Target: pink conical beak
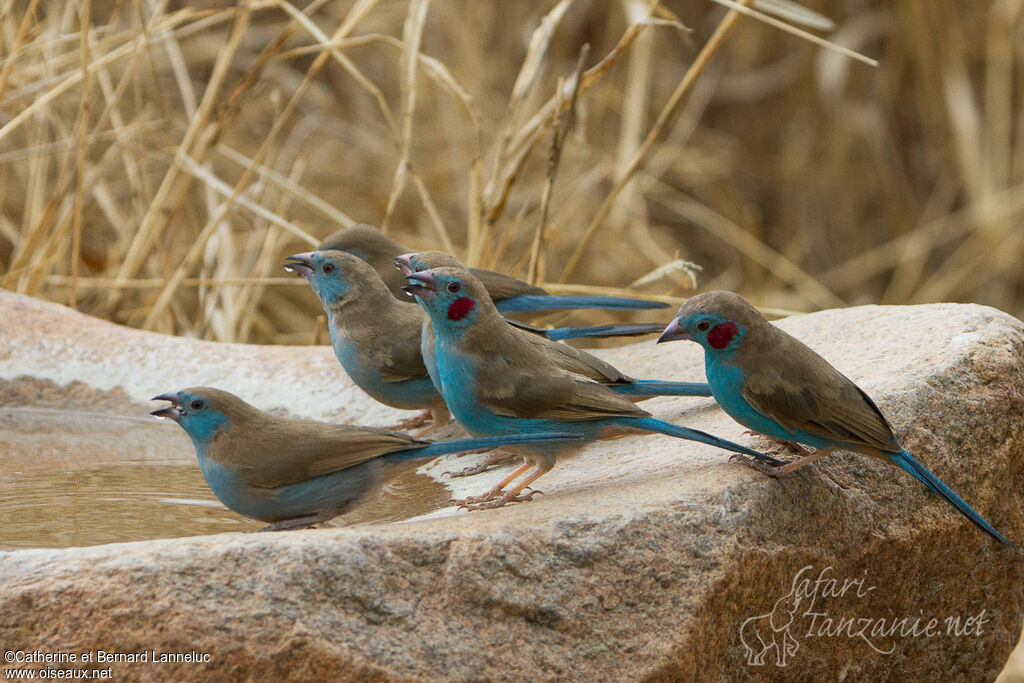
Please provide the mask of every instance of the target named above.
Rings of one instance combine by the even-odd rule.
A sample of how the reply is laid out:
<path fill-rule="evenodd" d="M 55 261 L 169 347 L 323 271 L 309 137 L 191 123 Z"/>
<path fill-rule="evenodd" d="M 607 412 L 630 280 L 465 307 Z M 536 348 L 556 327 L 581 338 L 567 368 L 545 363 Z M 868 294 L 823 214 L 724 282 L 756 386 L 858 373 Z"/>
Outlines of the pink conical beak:
<path fill-rule="evenodd" d="M 692 335 L 681 327 L 678 319 L 674 319 L 664 330 L 656 343 L 680 340 L 693 340 Z"/>

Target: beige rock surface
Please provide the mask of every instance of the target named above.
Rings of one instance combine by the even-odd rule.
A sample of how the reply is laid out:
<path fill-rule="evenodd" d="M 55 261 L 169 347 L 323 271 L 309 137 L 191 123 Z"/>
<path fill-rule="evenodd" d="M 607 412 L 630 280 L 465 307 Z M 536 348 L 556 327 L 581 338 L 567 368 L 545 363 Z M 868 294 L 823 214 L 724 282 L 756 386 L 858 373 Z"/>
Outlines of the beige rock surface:
<path fill-rule="evenodd" d="M 0 552 L 0 641 L 5 651 L 195 653 L 210 660 L 196 664 L 108 663 L 116 680 L 337 679 L 430 679 L 925 680 L 993 680 L 1006 660 L 1021 628 L 1024 560 L 995 544 L 903 472 L 857 455 L 836 454 L 780 483 L 760 476 L 714 449 L 657 435 L 590 444 L 542 479 L 545 494 L 530 503 L 471 515 L 448 508 L 417 521 L 275 534 L 222 534 L 82 548 Z M 1024 544 L 1024 325 L 1008 315 L 976 305 L 946 305 L 839 309 L 781 321 L 781 326 L 809 343 L 874 396 L 905 446 L 1011 539 Z M 57 400 L 39 387 L 77 382 L 70 400 L 136 413 L 159 391 L 195 384 L 219 385 L 261 406 L 307 416 L 386 425 L 400 414 L 374 404 L 344 379 L 327 349 L 227 345 L 164 337 L 118 327 L 48 304 L 0 291 L 0 398 L 22 402 Z M 644 343 L 599 353 L 634 376 L 697 380 L 704 374 L 697 345 Z M 657 416 L 766 448 L 705 399 L 663 399 L 644 403 Z M 461 491 L 481 491 L 499 472 L 457 481 Z M 434 462 L 423 469 L 435 474 L 465 460 Z"/>

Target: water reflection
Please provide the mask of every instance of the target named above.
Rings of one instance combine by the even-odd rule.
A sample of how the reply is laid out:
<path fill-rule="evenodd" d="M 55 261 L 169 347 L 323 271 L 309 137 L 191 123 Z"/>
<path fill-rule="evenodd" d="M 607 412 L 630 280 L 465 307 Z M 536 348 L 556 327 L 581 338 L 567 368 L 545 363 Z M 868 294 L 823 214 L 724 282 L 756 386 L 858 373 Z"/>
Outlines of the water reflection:
<path fill-rule="evenodd" d="M 0 481 L 0 549 L 83 546 L 107 543 L 260 529 L 261 523 L 241 517 L 223 507 L 207 487 L 198 468 L 190 441 L 174 424 L 161 423 L 146 416 L 109 415 L 45 409 L 0 407 L 0 465 L 6 474 Z M 329 523 L 334 526 L 400 520 L 443 506 L 448 497 L 447 489 L 428 477 L 416 473 L 417 462 L 395 467 L 393 479 L 365 495 L 361 506 Z"/>

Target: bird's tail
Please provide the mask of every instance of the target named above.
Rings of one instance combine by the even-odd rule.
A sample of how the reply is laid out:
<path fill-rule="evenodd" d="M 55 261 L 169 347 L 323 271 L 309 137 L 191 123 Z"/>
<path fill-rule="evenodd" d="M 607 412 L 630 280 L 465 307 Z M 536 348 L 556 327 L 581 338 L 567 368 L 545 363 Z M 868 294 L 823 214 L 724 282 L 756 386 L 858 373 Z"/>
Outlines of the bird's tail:
<path fill-rule="evenodd" d="M 643 310 L 666 308 L 670 305 L 666 303 L 636 298 L 601 296 L 561 296 L 539 295 L 523 295 L 505 299 L 495 302 L 498 309 L 501 313 L 519 312 L 534 312 L 558 310 L 583 309 Z"/>
<path fill-rule="evenodd" d="M 921 482 L 932 491 L 952 506 L 976 526 L 998 541 L 1016 550 L 1018 549 L 1004 537 L 988 522 L 947 485 L 904 450 L 899 453 L 885 453 L 893 462 Z"/>
<path fill-rule="evenodd" d="M 555 341 L 570 339 L 627 336 L 636 336 L 661 332 L 665 325 L 657 324 L 638 323 L 634 324 L 609 324 L 585 327 L 556 328 L 543 330 L 544 335 Z"/>
<path fill-rule="evenodd" d="M 775 466 L 782 465 L 780 461 L 764 454 L 733 442 L 690 428 L 673 424 L 659 419 L 647 417 L 649 418 L 629 418 L 628 423 L 632 426 L 679 438 L 700 442 L 738 453 L 754 457 Z"/>
<path fill-rule="evenodd" d="M 611 324 L 583 327 L 547 328 L 531 325 L 517 320 L 505 319 L 508 324 L 535 334 L 541 335 L 555 341 L 570 339 L 623 336 L 635 336 L 661 332 L 664 326 L 660 324 L 637 323 L 633 324 Z"/>
<path fill-rule="evenodd" d="M 542 441 L 569 440 L 579 440 L 581 436 L 564 433 L 550 433 L 545 432 L 530 434 L 521 433 L 517 434 L 481 437 L 429 443 L 425 445 L 396 451 L 384 456 L 388 461 L 401 461 L 430 458 L 455 452 L 495 448 L 507 445 Z"/>
<path fill-rule="evenodd" d="M 617 393 L 626 396 L 643 396 L 647 397 L 660 396 L 689 396 L 708 397 L 713 396 L 708 383 L 649 380 L 637 380 L 629 384 L 613 385 L 609 387 Z"/>

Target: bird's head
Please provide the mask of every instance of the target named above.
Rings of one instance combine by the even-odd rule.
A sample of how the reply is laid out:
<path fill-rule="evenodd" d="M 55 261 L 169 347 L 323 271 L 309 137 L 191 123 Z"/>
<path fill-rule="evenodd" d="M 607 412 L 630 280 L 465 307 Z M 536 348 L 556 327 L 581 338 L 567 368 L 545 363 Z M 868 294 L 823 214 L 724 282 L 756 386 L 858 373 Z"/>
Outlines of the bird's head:
<path fill-rule="evenodd" d="M 169 392 L 155 396 L 152 400 L 170 401 L 171 405 L 151 412 L 153 416 L 159 419 L 171 419 L 180 425 L 197 445 L 209 443 L 221 432 L 227 429 L 232 423 L 232 417 L 236 420 L 253 408 L 232 394 L 208 387 L 194 387 L 175 392 Z"/>
<path fill-rule="evenodd" d="M 352 254 L 376 267 L 378 263 L 386 264 L 397 255 L 407 250 L 372 225 L 366 224 L 357 224 L 350 227 L 341 229 L 333 233 L 323 240 L 317 248 L 318 251 L 343 251 Z"/>
<path fill-rule="evenodd" d="M 729 354 L 735 351 L 749 332 L 765 320 L 761 313 L 742 297 L 734 293 L 722 291 L 712 291 L 692 297 L 681 306 L 675 318 L 666 328 L 659 338 L 658 343 L 677 340 L 690 340 L 699 343 L 707 353 Z"/>
<path fill-rule="evenodd" d="M 482 284 L 465 268 L 441 267 L 417 272 L 410 272 L 407 277 L 408 284 L 403 289 L 415 297 L 421 306 L 431 317 L 435 326 L 450 329 L 466 329 L 474 323 L 481 313 L 481 301 L 492 305 Z"/>
<path fill-rule="evenodd" d="M 421 252 L 403 254 L 394 258 L 394 265 L 406 276 L 413 272 L 421 272 L 432 269 L 445 267 L 462 269 L 466 268 L 453 256 L 443 251 L 433 250 Z"/>
<path fill-rule="evenodd" d="M 353 290 L 359 283 L 370 282 L 375 278 L 379 279 L 372 267 L 356 256 L 344 251 L 336 250 L 318 251 L 290 255 L 284 265 L 287 270 L 295 272 L 306 278 L 313 290 L 325 306 L 340 304 L 347 298 L 354 294 Z"/>

